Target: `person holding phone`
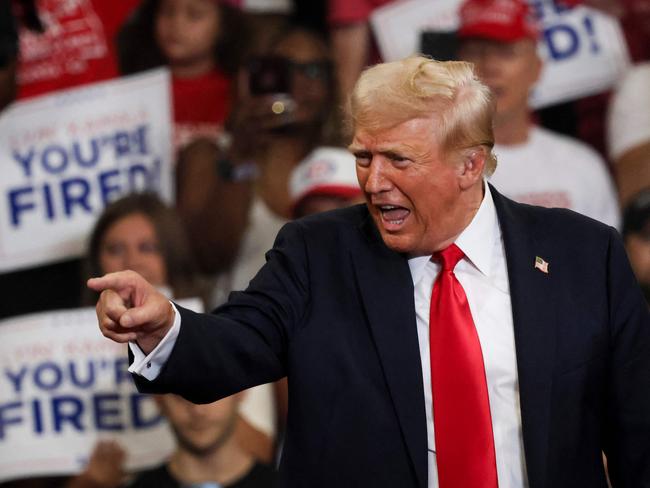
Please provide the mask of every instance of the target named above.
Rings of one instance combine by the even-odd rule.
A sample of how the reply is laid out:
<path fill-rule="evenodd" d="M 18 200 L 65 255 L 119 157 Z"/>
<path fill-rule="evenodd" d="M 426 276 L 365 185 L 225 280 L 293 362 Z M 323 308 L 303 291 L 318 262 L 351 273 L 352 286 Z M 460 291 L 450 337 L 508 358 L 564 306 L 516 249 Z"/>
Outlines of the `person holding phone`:
<path fill-rule="evenodd" d="M 241 66 L 237 78 L 237 93 L 228 125 L 230 143 L 223 147 L 205 139 L 196 141 L 180 152 L 177 168 L 177 207 L 189 231 L 191 244 L 199 266 L 210 286 L 209 306 L 217 306 L 224 302 L 231 291 L 243 290 L 264 261 L 264 255 L 281 227 L 291 218 L 292 201 L 289 191 L 289 180 L 293 169 L 322 140 L 338 140 L 337 110 L 335 84 L 332 74 L 330 52 L 326 42 L 316 33 L 295 26 L 281 34 Z M 249 392 L 246 402 L 259 395 L 258 410 L 266 421 L 257 427 L 271 440 L 283 429 L 286 415 L 286 383 L 282 381 L 275 384 L 274 388 L 263 386 L 256 392 Z"/>
<path fill-rule="evenodd" d="M 190 232 L 193 249 L 202 272 L 209 276 L 222 273 L 222 285 L 217 285 L 213 305 L 223 302 L 231 289 L 243 289 L 263 261 L 263 255 L 279 229 L 292 215 L 292 201 L 289 191 L 289 179 L 294 168 L 317 146 L 331 141 L 340 142 L 337 99 L 329 49 L 325 41 L 311 31 L 296 27 L 282 33 L 266 50 L 251 57 L 241 68 L 237 80 L 237 96 L 228 125 L 230 137 L 226 149 L 205 140 L 197 141 L 181 152 L 177 169 L 177 205 Z"/>

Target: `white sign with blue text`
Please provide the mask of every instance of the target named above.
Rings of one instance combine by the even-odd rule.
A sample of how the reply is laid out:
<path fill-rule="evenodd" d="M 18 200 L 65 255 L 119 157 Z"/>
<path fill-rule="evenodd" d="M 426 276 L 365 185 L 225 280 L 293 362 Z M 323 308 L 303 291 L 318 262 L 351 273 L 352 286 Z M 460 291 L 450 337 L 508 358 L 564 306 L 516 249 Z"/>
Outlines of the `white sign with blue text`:
<path fill-rule="evenodd" d="M 94 307 L 75 310 L 55 311 L 28 315 L 0 321 L 0 482 L 27 477 L 74 474 L 82 470 L 96 441 L 102 439 L 116 440 L 126 452 L 126 468 L 129 472 L 162 463 L 174 450 L 174 440 L 166 422 L 159 412 L 152 397 L 138 393 L 128 371 L 127 346 L 104 338 L 99 332 Z M 181 300 L 184 306 L 197 310 L 203 309 L 199 300 Z"/>
<path fill-rule="evenodd" d="M 171 108 L 168 70 L 160 69 L 146 73 L 58 92 L 49 95 L 15 103 L 0 115 L 0 271 L 5 272 L 78 256 L 83 252 L 86 236 L 95 220 L 107 204 L 125 194 L 134 191 L 154 191 L 168 201 L 172 200 Z"/>
<path fill-rule="evenodd" d="M 544 63 L 544 69 L 540 80 L 534 88 L 530 101 L 532 107 L 539 108 L 605 91 L 616 83 L 630 64 L 629 54 L 620 24 L 616 18 L 592 8 L 584 7 L 567 8 L 551 0 L 530 0 L 531 10 L 539 20 L 541 29 L 539 51 Z M 393 61 L 420 52 L 420 33 L 426 31 L 455 31 L 459 25 L 458 10 L 463 0 L 402 0 L 390 3 L 375 10 L 371 17 L 371 23 L 382 57 L 385 61 Z"/>
<path fill-rule="evenodd" d="M 531 106 L 538 108 L 602 92 L 612 87 L 620 78 L 630 64 L 630 58 L 620 24 L 617 19 L 598 10 L 582 6 L 568 9 L 549 1 L 538 1 L 531 3 L 543 26 L 542 37 L 539 43 L 540 55 L 545 62 L 541 78 L 531 94 Z"/>

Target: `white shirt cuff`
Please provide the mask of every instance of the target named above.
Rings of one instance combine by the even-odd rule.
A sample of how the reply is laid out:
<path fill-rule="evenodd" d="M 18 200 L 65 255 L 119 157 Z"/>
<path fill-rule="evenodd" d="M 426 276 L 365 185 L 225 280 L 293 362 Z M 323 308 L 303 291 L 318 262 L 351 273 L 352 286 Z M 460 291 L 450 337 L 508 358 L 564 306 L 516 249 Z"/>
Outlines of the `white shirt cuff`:
<path fill-rule="evenodd" d="M 168 359 L 174 346 L 180 330 L 181 319 L 178 311 L 172 302 L 170 302 L 174 311 L 174 321 L 172 327 L 149 355 L 144 354 L 136 342 L 129 342 L 129 347 L 134 357 L 133 363 L 129 366 L 128 371 L 143 377 L 150 381 L 154 380 L 159 374 L 161 369 Z"/>

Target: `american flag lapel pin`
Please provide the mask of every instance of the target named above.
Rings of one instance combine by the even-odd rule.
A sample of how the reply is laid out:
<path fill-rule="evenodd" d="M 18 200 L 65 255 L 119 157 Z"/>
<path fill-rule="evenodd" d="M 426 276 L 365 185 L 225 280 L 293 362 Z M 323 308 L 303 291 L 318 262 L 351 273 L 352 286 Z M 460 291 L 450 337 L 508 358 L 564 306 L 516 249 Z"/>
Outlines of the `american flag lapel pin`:
<path fill-rule="evenodd" d="M 549 267 L 549 263 L 537 255 L 535 258 L 535 262 L 534 267 L 535 268 L 546 274 L 550 273 L 549 272 L 548 267 Z"/>

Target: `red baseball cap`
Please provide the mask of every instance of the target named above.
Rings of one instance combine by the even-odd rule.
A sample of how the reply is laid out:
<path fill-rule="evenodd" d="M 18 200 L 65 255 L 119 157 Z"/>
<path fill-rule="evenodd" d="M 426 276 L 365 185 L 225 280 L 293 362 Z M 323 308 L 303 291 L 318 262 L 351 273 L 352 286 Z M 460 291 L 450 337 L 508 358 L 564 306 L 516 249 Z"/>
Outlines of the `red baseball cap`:
<path fill-rule="evenodd" d="M 529 5 L 523 0 L 467 0 L 460 6 L 460 25 L 458 33 L 459 38 L 482 38 L 505 42 L 512 42 L 528 38 L 536 41 L 539 36 L 539 26 L 531 13 Z"/>

